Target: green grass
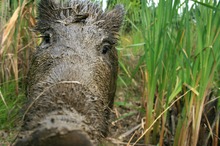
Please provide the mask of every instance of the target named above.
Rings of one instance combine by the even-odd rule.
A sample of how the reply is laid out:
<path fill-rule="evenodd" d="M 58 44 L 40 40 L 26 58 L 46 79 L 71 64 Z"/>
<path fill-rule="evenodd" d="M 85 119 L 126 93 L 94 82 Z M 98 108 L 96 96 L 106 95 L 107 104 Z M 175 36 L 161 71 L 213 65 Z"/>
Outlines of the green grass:
<path fill-rule="evenodd" d="M 17 0 L 6 0 L 1 3 L 0 11 L 1 15 L 0 34 L 1 38 L 0 63 L 0 83 L 8 82 L 10 79 L 14 79 L 16 87 L 15 87 L 17 96 L 19 94 L 18 92 L 19 88 L 18 83 L 19 78 L 23 78 L 26 76 L 29 64 L 30 54 L 36 45 L 36 36 L 32 30 L 35 24 L 36 8 L 36 2 L 32 1 L 22 0 L 18 2 Z"/>
<path fill-rule="evenodd" d="M 32 1 L 23 0 L 19 1 L 15 0 L 5 0 L 1 1 L 0 8 L 0 71 L 0 133 L 5 132 L 7 136 L 5 138 L 0 136 L 0 145 L 3 144 L 7 145 L 9 143 L 6 141 L 11 141 L 15 137 L 14 133 L 19 125 L 21 121 L 21 110 L 23 106 L 25 96 L 24 94 L 25 78 L 28 70 L 30 54 L 33 50 L 37 40 L 36 36 L 32 30 L 35 24 L 36 8 L 35 10 L 36 2 Z"/>
<path fill-rule="evenodd" d="M 217 120 L 213 123 L 206 122 L 214 126 L 213 130 L 209 129 L 207 137 L 213 146 L 219 145 L 218 138 L 213 135 L 218 135 L 219 117 L 218 113 L 220 105 L 220 46 L 220 3 L 212 0 L 194 1 L 193 7 L 189 8 L 187 0 L 182 3 L 178 0 L 172 1 L 159 1 L 158 6 L 154 5 L 147 5 L 145 0 L 134 0 L 130 1 L 124 0 L 109 0 L 109 8 L 118 3 L 125 4 L 126 16 L 118 49 L 119 59 L 118 92 L 122 92 L 124 101 L 116 102 L 115 106 L 125 105 L 129 107 L 129 102 L 137 100 L 142 103 L 142 106 L 145 110 L 146 122 L 143 136 L 146 144 L 163 145 L 164 140 L 168 139 L 170 127 L 169 121 L 173 108 L 178 108 L 176 115 L 176 121 L 173 136 L 173 146 L 196 146 L 199 140 L 199 136 L 202 118 L 204 121 L 204 110 L 207 106 L 209 102 L 217 101 L 216 112 L 214 116 Z M 13 5 L 10 7 L 1 2 L 1 22 L 5 23 L 0 25 L 5 27 L 4 31 L 8 29 L 7 38 L 3 44 L 1 49 L 0 60 L 1 67 L 0 78 L 1 85 L 0 92 L 2 96 L 0 100 L 0 117 L 1 129 L 7 128 L 11 129 L 14 126 L 16 118 L 8 118 L 14 116 L 19 110 L 24 99 L 24 94 L 23 90 L 25 82 L 21 79 L 24 79 L 28 70 L 29 56 L 37 41 L 36 36 L 29 28 L 32 28 L 35 23 L 34 17 L 36 16 L 36 1 L 24 1 L 19 2 L 12 1 Z M 7 23 L 17 12 L 19 16 L 14 19 L 14 23 Z M 208 145 L 206 140 L 203 146 Z M 17 7 L 21 10 L 16 11 Z M 13 82 L 7 83 L 12 80 Z"/>
<path fill-rule="evenodd" d="M 219 50 L 220 42 L 220 28 L 218 27 L 220 24 L 220 4 L 212 1 L 200 2 L 195 1 L 194 6 L 189 9 L 187 0 L 183 3 L 177 0 L 172 3 L 172 1 L 160 1 L 157 7 L 146 5 L 145 1 L 141 1 L 140 17 L 136 18 L 131 17 L 134 20 L 139 18 L 142 23 L 132 23 L 134 32 L 143 32 L 139 37 L 133 36 L 134 42 L 138 37 L 139 41 L 134 43 L 133 46 L 139 46 L 144 52 L 137 65 L 134 70 L 129 72 L 129 67 L 135 62 L 129 63 L 120 59 L 120 67 L 129 80 L 131 80 L 131 73 L 137 73 L 139 68 L 144 65 L 144 72 L 145 76 L 140 77 L 144 80 L 144 97 L 147 104 L 146 109 L 145 142 L 147 144 L 157 144 L 162 145 L 164 137 L 167 134 L 165 130 L 166 122 L 170 115 L 166 112 L 164 112 L 177 97 L 181 97 L 180 101 L 182 105 L 179 115 L 183 118 L 178 119 L 177 127 L 174 134 L 174 145 L 189 145 L 196 146 L 198 141 L 199 135 L 200 124 L 203 114 L 203 110 L 211 92 L 215 89 L 218 93 L 210 99 L 218 97 L 219 89 L 219 72 L 220 54 Z M 130 13 L 127 13 L 126 22 L 130 22 Z M 129 7 L 129 2 L 119 1 Z M 126 77 L 119 76 L 120 79 L 123 78 L 123 83 L 125 84 Z M 133 77 L 139 81 L 140 76 L 136 77 L 132 74 Z M 213 146 L 219 143 L 213 140 L 213 141 Z M 135 48 L 134 49 L 131 56 L 135 54 Z M 122 54 L 127 51 L 121 49 Z M 178 11 L 182 8 L 181 15 Z M 218 121 L 216 123 L 216 127 L 218 127 Z"/>
<path fill-rule="evenodd" d="M 15 89 L 15 82 L 12 81 L 6 85 L 1 85 L 0 92 L 0 99 L 1 97 L 0 104 L 0 121 L 1 125 L 0 126 L 0 130 L 8 130 L 14 128 L 19 120 L 19 110 L 23 109 L 22 108 L 22 105 L 24 101 L 24 95 L 22 91 L 19 95 L 20 96 L 16 96 Z"/>

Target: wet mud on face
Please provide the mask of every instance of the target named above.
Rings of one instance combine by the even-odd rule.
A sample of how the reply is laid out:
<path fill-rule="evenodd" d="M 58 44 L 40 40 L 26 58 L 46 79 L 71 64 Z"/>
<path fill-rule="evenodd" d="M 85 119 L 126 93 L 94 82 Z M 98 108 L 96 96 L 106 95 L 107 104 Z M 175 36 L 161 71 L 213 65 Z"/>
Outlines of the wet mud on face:
<path fill-rule="evenodd" d="M 55 1 L 51 0 L 40 0 L 38 8 L 39 15 L 36 30 L 39 31 L 43 39 L 42 43 L 37 47 L 36 51 L 33 55 L 27 80 L 27 103 L 24 109 L 23 122 L 15 146 L 28 145 L 53 145 L 55 140 L 57 144 L 64 145 L 64 140 L 67 140 L 68 144 L 97 145 L 101 139 L 107 136 L 110 112 L 113 105 L 116 88 L 117 73 L 118 65 L 118 60 L 116 48 L 120 27 L 122 25 L 124 10 L 122 6 L 118 5 L 113 10 L 106 12 L 102 11 L 99 5 L 89 1 L 73 0 L 62 1 L 62 0 Z M 78 134 L 83 139 L 78 139 L 76 134 Z M 77 139 L 69 139 L 74 135 Z"/>

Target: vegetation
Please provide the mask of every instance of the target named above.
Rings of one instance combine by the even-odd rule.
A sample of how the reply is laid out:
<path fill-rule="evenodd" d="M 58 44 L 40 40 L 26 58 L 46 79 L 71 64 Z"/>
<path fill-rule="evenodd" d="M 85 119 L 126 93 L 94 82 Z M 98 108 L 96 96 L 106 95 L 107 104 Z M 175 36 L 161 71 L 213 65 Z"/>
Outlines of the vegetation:
<path fill-rule="evenodd" d="M 220 76 L 220 8 L 220 2 L 215 0 L 194 1 L 192 6 L 188 6 L 189 0 L 183 2 L 179 0 L 171 1 L 160 1 L 156 5 L 152 1 L 138 0 L 112 0 L 107 2 L 109 8 L 118 3 L 124 4 L 126 12 L 125 24 L 122 31 L 121 42 L 118 47 L 120 63 L 118 82 L 118 91 L 123 92 L 123 104 L 116 101 L 115 105 L 126 104 L 130 101 L 140 101 L 144 110 L 146 119 L 143 134 L 138 136 L 140 137 L 134 141 L 138 142 L 143 136 L 145 144 L 162 145 L 166 142 L 170 145 L 179 146 L 195 146 L 200 144 L 217 146 L 220 142 L 219 140 Z M 0 81 L 1 85 L 0 92 L 0 117 L 1 129 L 9 128 L 13 128 L 13 118 L 7 118 L 7 115 L 13 116 L 20 108 L 23 101 L 24 88 L 25 84 L 25 77 L 27 73 L 30 55 L 39 40 L 32 29 L 35 24 L 36 8 L 36 1 L 18 0 L 2 0 L 0 7 L 0 38 L 1 42 L 0 59 Z M 200 133 L 205 136 L 201 137 Z"/>

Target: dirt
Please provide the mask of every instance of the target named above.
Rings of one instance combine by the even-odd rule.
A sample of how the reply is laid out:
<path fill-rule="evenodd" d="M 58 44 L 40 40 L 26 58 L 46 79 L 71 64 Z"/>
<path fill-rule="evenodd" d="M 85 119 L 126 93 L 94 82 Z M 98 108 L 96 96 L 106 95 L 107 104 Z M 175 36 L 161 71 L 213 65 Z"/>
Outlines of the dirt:
<path fill-rule="evenodd" d="M 129 143 L 131 144 L 135 142 L 141 135 L 143 131 L 144 127 L 144 120 L 143 115 L 141 111 L 141 107 L 139 103 L 129 102 L 129 104 L 125 105 L 115 106 L 112 112 L 112 116 L 111 118 L 112 120 L 110 124 L 110 133 L 108 138 L 107 136 L 107 140 L 119 146 L 123 145 L 127 145 Z M 143 139 L 141 139 L 137 145 L 143 145 Z"/>

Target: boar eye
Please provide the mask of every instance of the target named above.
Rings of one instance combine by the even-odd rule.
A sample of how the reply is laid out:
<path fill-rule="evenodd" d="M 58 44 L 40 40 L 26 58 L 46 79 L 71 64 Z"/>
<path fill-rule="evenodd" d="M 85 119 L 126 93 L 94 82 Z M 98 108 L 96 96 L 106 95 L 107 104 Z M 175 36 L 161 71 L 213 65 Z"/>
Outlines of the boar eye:
<path fill-rule="evenodd" d="M 42 48 L 46 48 L 51 45 L 51 44 L 54 40 L 53 35 L 51 31 L 48 31 L 44 32 L 42 36 L 39 37 L 43 37 L 41 38 L 43 39 L 40 46 Z"/>
<path fill-rule="evenodd" d="M 44 39 L 45 43 L 48 43 L 46 44 L 50 43 L 50 36 L 45 36 Z"/>
<path fill-rule="evenodd" d="M 106 54 L 111 48 L 111 45 L 107 43 L 103 45 L 102 50 L 101 49 L 102 54 Z"/>
<path fill-rule="evenodd" d="M 47 33 L 46 33 L 43 38 L 46 44 L 49 44 L 51 41 L 51 34 Z"/>

